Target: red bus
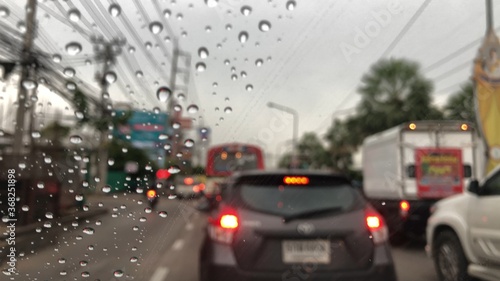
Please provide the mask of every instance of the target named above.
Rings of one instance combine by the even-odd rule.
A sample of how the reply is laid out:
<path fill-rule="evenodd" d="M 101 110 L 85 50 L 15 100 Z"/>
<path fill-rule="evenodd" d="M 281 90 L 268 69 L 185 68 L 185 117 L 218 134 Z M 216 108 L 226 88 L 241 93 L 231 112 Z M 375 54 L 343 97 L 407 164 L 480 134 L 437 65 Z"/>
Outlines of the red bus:
<path fill-rule="evenodd" d="M 264 169 L 264 162 L 262 149 L 254 145 L 239 143 L 228 143 L 219 145 L 213 146 L 208 150 L 207 159 L 207 163 L 205 168 L 207 177 L 225 177 L 230 175 L 235 171 L 259 169 L 260 170 Z"/>

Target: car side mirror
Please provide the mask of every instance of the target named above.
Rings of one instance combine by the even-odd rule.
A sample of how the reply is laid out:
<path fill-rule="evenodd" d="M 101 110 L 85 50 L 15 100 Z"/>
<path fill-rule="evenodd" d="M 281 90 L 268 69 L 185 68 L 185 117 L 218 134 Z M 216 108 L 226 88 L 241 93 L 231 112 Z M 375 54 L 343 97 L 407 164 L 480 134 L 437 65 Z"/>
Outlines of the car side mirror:
<path fill-rule="evenodd" d="M 479 195 L 480 191 L 480 188 L 478 180 L 471 180 L 468 187 L 468 191 L 474 194 Z"/>

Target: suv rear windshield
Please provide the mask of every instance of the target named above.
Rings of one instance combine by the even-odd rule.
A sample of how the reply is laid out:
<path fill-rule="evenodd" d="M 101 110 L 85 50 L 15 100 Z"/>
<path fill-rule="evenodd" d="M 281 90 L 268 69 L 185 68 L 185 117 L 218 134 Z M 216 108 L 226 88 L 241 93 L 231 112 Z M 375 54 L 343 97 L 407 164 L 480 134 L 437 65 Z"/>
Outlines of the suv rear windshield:
<path fill-rule="evenodd" d="M 331 209 L 332 211 L 342 213 L 362 205 L 363 200 L 359 193 L 345 180 L 329 177 L 321 177 L 322 179 L 315 177 L 308 177 L 310 180 L 308 184 L 302 185 L 287 185 L 283 183 L 283 176 L 273 177 L 269 179 L 248 179 L 236 184 L 234 188 L 235 201 L 241 206 L 261 212 L 287 217 L 311 212 Z"/>

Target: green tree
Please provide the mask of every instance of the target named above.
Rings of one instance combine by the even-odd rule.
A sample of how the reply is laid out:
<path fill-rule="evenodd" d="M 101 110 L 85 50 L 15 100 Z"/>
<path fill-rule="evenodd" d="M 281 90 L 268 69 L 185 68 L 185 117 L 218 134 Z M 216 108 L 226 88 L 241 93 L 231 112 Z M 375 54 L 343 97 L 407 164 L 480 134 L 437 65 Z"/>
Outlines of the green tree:
<path fill-rule="evenodd" d="M 299 167 L 302 168 L 319 169 L 325 167 L 329 161 L 328 156 L 324 147 L 321 141 L 318 137 L 314 132 L 309 132 L 304 134 L 301 138 L 298 143 L 298 157 L 300 162 Z M 289 168 L 292 158 L 292 153 L 285 153 L 280 159 L 278 166 L 281 168 Z"/>
<path fill-rule="evenodd" d="M 462 120 L 476 123 L 476 118 L 474 104 L 474 90 L 472 82 L 468 82 L 462 85 L 460 90 L 450 96 L 445 107 L 445 118 L 452 120 Z"/>
<path fill-rule="evenodd" d="M 431 94 L 433 90 L 433 83 L 421 74 L 419 64 L 405 59 L 389 59 L 387 60 L 382 60 L 373 65 L 368 72 L 362 77 L 361 84 L 358 91 L 361 95 L 361 101 L 357 108 L 358 109 L 357 120 L 352 122 L 359 126 L 356 130 L 356 136 L 355 140 L 357 145 L 361 144 L 365 137 L 408 121 L 417 120 L 428 120 L 443 119 L 443 114 L 439 109 L 432 105 L 432 99 Z"/>
<path fill-rule="evenodd" d="M 346 172 L 350 169 L 352 162 L 352 154 L 356 151 L 357 147 L 355 141 L 356 137 L 356 133 L 350 130 L 358 127 L 351 125 L 358 121 L 354 117 L 343 121 L 336 119 L 325 135 L 325 139 L 328 143 L 327 153 L 329 160 L 327 165 L 337 171 Z"/>

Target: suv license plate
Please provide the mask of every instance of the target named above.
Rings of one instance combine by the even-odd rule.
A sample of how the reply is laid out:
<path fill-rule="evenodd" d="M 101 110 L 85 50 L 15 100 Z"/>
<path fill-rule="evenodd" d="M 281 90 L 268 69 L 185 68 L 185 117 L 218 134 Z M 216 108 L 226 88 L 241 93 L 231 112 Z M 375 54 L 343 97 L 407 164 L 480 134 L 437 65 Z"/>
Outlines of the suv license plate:
<path fill-rule="evenodd" d="M 327 264 L 330 263 L 330 240 L 284 240 L 282 243 L 282 255 L 283 263 L 298 263 L 311 262 L 323 264 Z"/>

